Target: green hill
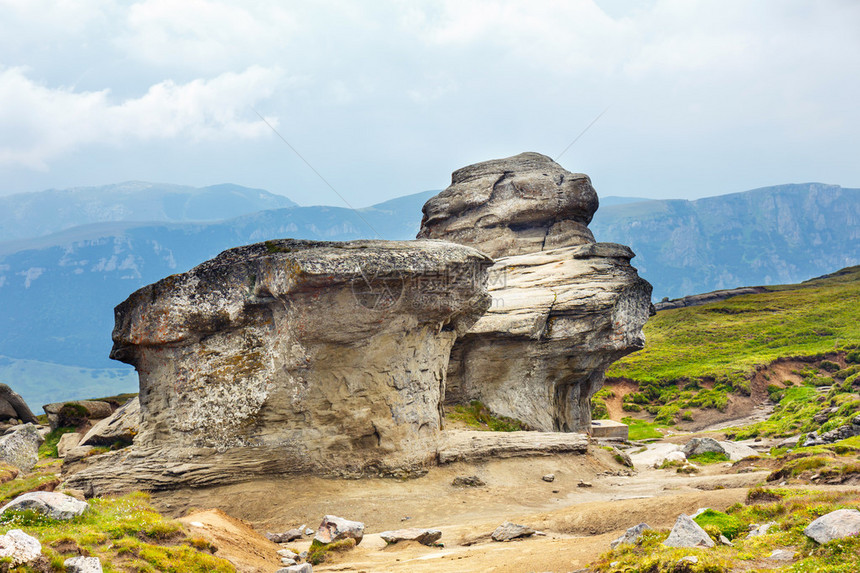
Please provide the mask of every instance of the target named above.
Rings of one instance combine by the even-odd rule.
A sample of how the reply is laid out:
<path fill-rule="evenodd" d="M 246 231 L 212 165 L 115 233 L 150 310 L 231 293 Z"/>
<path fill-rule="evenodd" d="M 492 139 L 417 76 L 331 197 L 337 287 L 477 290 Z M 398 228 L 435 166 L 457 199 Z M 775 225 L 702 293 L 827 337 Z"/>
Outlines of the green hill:
<path fill-rule="evenodd" d="M 769 422 L 750 429 L 747 434 L 789 435 L 793 432 L 833 428 L 860 410 L 860 405 L 852 383 L 860 384 L 860 267 L 849 267 L 838 272 L 799 284 L 767 287 L 767 292 L 741 296 L 705 305 L 661 311 L 645 325 L 646 347 L 614 364 L 607 373 L 607 387 L 599 393 L 595 402 L 597 416 L 606 415 L 604 403 L 612 398 L 621 400 L 624 411 L 636 417 L 651 417 L 659 423 L 693 422 L 699 412 L 709 409 L 725 411 L 732 400 L 758 392 L 760 400 L 769 397 L 778 403 L 779 423 Z M 811 418 L 825 407 L 832 409 L 831 415 L 816 423 Z M 773 364 L 793 358 L 791 370 L 771 368 Z M 621 395 L 615 390 L 624 384 L 629 390 Z M 826 395 L 815 389 L 830 386 Z M 780 401 L 798 402 L 790 407 Z M 811 400 L 817 406 L 804 409 Z"/>

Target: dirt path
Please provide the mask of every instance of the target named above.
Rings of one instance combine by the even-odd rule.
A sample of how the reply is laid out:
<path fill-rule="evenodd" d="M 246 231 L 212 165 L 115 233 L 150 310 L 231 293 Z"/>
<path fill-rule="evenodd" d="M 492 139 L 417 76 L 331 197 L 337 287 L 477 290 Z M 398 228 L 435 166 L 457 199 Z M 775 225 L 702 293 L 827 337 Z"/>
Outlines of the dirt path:
<path fill-rule="evenodd" d="M 154 503 L 172 516 L 184 515 L 192 508 L 217 507 L 230 515 L 244 519 L 259 532 L 285 530 L 305 524 L 315 529 L 324 514 L 333 514 L 365 522 L 367 534 L 357 549 L 335 557 L 335 561 L 315 567 L 314 571 L 477 572 L 570 571 L 583 567 L 608 549 L 609 542 L 628 527 L 644 521 L 653 527 L 670 527 L 680 513 L 690 513 L 703 506 L 721 509 L 744 499 L 746 487 L 761 481 L 765 474 L 719 475 L 719 467 L 709 468 L 705 475 L 690 477 L 663 470 L 643 469 L 630 476 L 603 449 L 592 447 L 588 455 L 562 455 L 489 461 L 478 464 L 459 463 L 432 469 L 425 477 L 411 480 L 333 480 L 308 477 L 277 480 L 262 480 L 204 490 L 168 492 L 154 495 Z M 410 544 L 387 547 L 377 533 L 404 527 L 430 527 L 442 529 L 444 549 Z M 507 544 L 492 542 L 488 535 L 505 520 L 526 524 L 547 534 Z M 487 485 L 476 488 L 456 488 L 450 484 L 455 476 L 478 475 Z M 274 555 L 270 571 L 263 567 L 245 569 L 253 572 L 271 573 L 279 567 Z M 309 546 L 310 538 L 288 545 L 301 551 Z M 550 484 L 540 478 L 551 472 L 556 478 Z M 582 480 L 592 483 L 592 487 L 578 487 Z M 240 546 L 252 540 L 240 540 Z"/>

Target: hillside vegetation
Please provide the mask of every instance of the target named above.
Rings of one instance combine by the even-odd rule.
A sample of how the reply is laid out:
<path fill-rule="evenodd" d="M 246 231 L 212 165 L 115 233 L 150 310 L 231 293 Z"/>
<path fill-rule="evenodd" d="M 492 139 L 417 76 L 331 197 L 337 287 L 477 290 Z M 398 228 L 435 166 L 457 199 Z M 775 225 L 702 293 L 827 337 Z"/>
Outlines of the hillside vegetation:
<path fill-rule="evenodd" d="M 606 400 L 615 397 L 613 387 L 623 382 L 637 390 L 623 394 L 623 410 L 635 416 L 651 415 L 656 423 L 667 425 L 682 422 L 693 422 L 697 411 L 709 409 L 725 411 L 733 397 L 751 395 L 754 380 L 758 380 L 759 394 L 767 393 L 777 405 L 777 416 L 748 428 L 741 437 L 756 435 L 789 435 L 821 429 L 826 431 L 843 423 L 860 409 L 854 385 L 860 385 L 860 267 L 850 267 L 833 274 L 800 284 L 769 287 L 769 292 L 742 296 L 706 305 L 661 311 L 645 325 L 646 348 L 614 364 L 607 373 L 607 386 L 595 397 L 595 417 L 607 417 Z M 788 358 L 798 359 L 800 364 L 784 375 L 771 374 L 763 367 Z M 828 415 L 816 420 L 816 415 L 828 408 Z"/>
<path fill-rule="evenodd" d="M 739 384 L 752 373 L 756 365 L 766 364 L 781 357 L 815 356 L 849 347 L 860 340 L 860 267 L 850 267 L 832 275 L 796 285 L 774 286 L 766 293 L 741 296 L 706 305 L 661 311 L 645 325 L 646 348 L 615 363 L 607 373 L 608 377 L 626 377 L 640 382 L 657 383 L 705 378 Z"/>

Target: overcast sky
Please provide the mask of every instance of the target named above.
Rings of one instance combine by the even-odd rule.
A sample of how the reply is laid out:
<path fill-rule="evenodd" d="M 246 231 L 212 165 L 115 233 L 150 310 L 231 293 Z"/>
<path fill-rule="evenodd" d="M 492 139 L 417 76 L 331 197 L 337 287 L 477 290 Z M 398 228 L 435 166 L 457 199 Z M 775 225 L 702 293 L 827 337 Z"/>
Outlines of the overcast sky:
<path fill-rule="evenodd" d="M 860 1 L 712 0 L 349 1 L 343 0 L 281 1 L 148 0 L 134 3 L 109 0 L 0 0 L 0 194 L 137 180 L 202 185 L 230 182 L 284 194 L 302 204 L 343 203 L 256 113 L 261 114 L 347 201 L 359 207 L 405 194 L 448 186 L 452 170 L 479 161 L 533 150 L 555 157 L 602 112 L 607 111 L 558 161 L 569 170 L 589 174 L 599 194 L 692 199 L 781 183 L 818 181 L 860 188 Z"/>

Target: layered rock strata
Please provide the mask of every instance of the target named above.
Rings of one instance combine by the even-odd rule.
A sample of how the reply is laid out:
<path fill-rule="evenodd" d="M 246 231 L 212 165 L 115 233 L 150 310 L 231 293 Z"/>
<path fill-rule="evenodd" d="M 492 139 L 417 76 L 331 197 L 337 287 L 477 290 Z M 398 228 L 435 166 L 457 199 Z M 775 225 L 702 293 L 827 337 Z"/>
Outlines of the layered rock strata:
<path fill-rule="evenodd" d="M 649 315 L 651 288 L 629 263 L 635 254 L 626 246 L 609 243 L 596 243 L 586 227 L 597 207 L 597 197 L 586 175 L 569 173 L 549 158 L 532 152 L 505 159 L 486 162 L 458 170 L 452 176 L 452 185 L 425 205 L 423 226 L 418 236 L 441 238 L 482 249 L 499 258 L 490 270 L 489 287 L 493 300 L 490 310 L 453 346 L 445 399 L 449 405 L 478 399 L 496 414 L 515 418 L 540 431 L 587 432 L 591 423 L 590 398 L 603 384 L 605 369 L 617 359 L 644 346 L 642 328 Z"/>
<path fill-rule="evenodd" d="M 74 475 L 70 484 L 99 491 L 117 490 L 130 483 L 145 490 L 229 482 L 264 474 L 310 472 L 328 475 L 409 474 L 434 462 L 441 423 L 441 404 L 450 349 L 458 333 L 464 333 L 489 306 L 485 271 L 492 261 L 474 249 L 438 241 L 325 243 L 279 240 L 229 250 L 186 273 L 169 277 L 138 291 L 117 307 L 112 357 L 135 366 L 140 378 L 140 428 L 133 445 Z"/>
<path fill-rule="evenodd" d="M 452 174 L 452 184 L 446 189 L 426 202 L 423 208 L 423 219 L 418 238 L 434 238 L 472 246 L 495 258 L 539 251 L 557 247 L 593 243 L 595 238 L 587 227 L 598 207 L 598 197 L 587 175 L 568 171 L 544 155 L 528 152 L 513 157 L 482 162 L 459 169 Z"/>

